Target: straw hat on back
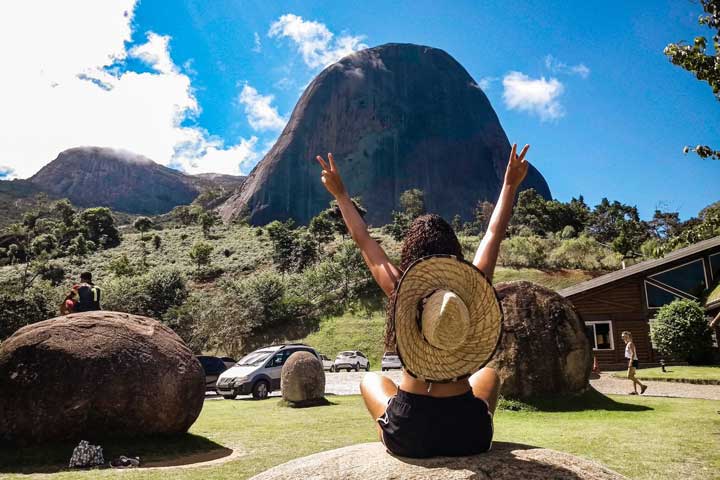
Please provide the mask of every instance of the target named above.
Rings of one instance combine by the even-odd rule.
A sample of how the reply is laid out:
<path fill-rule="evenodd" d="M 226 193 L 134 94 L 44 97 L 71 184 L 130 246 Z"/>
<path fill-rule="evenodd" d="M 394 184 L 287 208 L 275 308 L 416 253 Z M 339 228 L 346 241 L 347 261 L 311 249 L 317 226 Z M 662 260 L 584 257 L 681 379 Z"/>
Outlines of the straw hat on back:
<path fill-rule="evenodd" d="M 449 255 L 433 255 L 416 260 L 404 274 L 397 288 L 393 316 L 397 341 L 398 353 L 406 371 L 413 376 L 426 382 L 437 383 L 456 381 L 469 376 L 487 363 L 494 353 L 500 340 L 502 321 L 502 312 L 494 288 L 479 269 L 468 262 Z"/>

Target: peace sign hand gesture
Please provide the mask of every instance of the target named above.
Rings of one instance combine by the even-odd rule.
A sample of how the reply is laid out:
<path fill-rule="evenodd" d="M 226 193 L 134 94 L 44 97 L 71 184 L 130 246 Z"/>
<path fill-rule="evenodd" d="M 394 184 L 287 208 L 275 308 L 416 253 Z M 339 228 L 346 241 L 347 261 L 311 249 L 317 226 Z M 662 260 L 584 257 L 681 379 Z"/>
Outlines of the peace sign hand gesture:
<path fill-rule="evenodd" d="M 508 163 L 504 181 L 505 185 L 516 188 L 522 183 L 527 173 L 529 164 L 525 158 L 525 156 L 530 146 L 526 144 L 522 150 L 519 156 L 516 154 L 517 144 L 513 144 Z"/>
<path fill-rule="evenodd" d="M 316 158 L 323 170 L 321 176 L 321 181 L 331 195 L 332 195 L 336 198 L 346 194 L 346 191 L 335 163 L 332 153 L 328 153 L 329 166 L 325 161 L 322 156 L 318 155 Z"/>

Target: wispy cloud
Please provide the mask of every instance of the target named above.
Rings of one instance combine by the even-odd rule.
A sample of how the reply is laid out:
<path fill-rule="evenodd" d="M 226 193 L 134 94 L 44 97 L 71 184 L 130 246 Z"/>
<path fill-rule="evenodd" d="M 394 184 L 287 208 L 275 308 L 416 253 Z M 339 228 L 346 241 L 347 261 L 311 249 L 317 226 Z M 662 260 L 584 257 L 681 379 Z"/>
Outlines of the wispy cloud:
<path fill-rule="evenodd" d="M 477 82 L 477 86 L 483 90 L 484 91 L 486 91 L 490 89 L 492 84 L 498 80 L 500 80 L 496 77 L 485 76 L 487 77 L 483 77 Z"/>
<path fill-rule="evenodd" d="M 146 36 L 147 42 L 143 44 L 135 46 L 128 52 L 129 56 L 139 59 L 148 65 L 154 68 L 157 72 L 169 74 L 177 71 L 177 68 L 171 59 L 169 45 L 171 37 L 167 36 L 159 35 L 153 32 L 148 32 Z"/>
<path fill-rule="evenodd" d="M 584 79 L 588 77 L 590 73 L 590 69 L 585 64 L 581 63 L 574 65 L 569 65 L 560 61 L 551 55 L 547 55 L 545 58 L 545 67 L 553 73 L 560 74 L 577 75 Z"/>
<path fill-rule="evenodd" d="M 252 49 L 251 50 L 256 53 L 260 53 L 262 49 L 261 39 L 259 34 L 256 32 L 254 32 L 254 45 Z"/>
<path fill-rule="evenodd" d="M 342 35 L 336 38 L 334 34 L 322 23 L 309 20 L 305 20 L 301 17 L 293 14 L 285 14 L 271 25 L 268 34 L 269 38 L 287 38 L 292 41 L 308 67 L 313 68 L 324 67 L 357 50 L 368 48 L 367 44 L 361 43 L 365 36 Z"/>
<path fill-rule="evenodd" d="M 522 111 L 538 115 L 542 121 L 557 119 L 564 115 L 564 110 L 559 100 L 564 88 L 562 83 L 554 78 L 547 80 L 543 77 L 535 80 L 520 72 L 513 71 L 504 76 L 502 83 L 504 88 L 503 99 L 507 109 Z"/>
<path fill-rule="evenodd" d="M 244 105 L 250 126 L 257 131 L 270 131 L 281 130 L 286 125 L 286 119 L 279 115 L 277 108 L 271 105 L 274 99 L 274 95 L 263 95 L 247 83 L 243 87 L 238 99 L 241 104 Z"/>

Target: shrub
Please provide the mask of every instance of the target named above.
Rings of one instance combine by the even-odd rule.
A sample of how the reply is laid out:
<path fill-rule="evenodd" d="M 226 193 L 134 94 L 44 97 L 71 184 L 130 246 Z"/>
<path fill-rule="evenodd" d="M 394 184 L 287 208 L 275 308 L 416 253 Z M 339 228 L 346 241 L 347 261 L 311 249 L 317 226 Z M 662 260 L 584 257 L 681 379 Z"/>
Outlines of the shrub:
<path fill-rule="evenodd" d="M 24 295 L 10 293 L 4 289 L 0 294 L 0 340 L 3 340 L 10 336 L 18 329 L 26 325 L 40 321 L 45 320 L 54 316 L 56 309 L 48 292 L 50 291 L 49 285 L 39 285 L 26 290 Z"/>
<path fill-rule="evenodd" d="M 162 240 L 160 236 L 161 235 L 155 234 L 152 240 L 155 250 L 159 250 L 162 244 Z"/>
<path fill-rule="evenodd" d="M 38 268 L 38 272 L 41 278 L 49 282 L 54 286 L 60 285 L 65 279 L 65 271 L 63 267 L 57 263 L 51 262 L 42 265 Z"/>
<path fill-rule="evenodd" d="M 504 240 L 501 244 L 499 259 L 500 263 L 505 266 L 515 267 L 540 268 L 546 266 L 546 254 L 547 256 L 545 241 L 541 238 L 535 235 L 529 236 L 518 236 Z"/>
<path fill-rule="evenodd" d="M 108 268 L 110 272 L 114 274 L 119 277 L 124 276 L 131 276 L 135 274 L 135 270 L 131 264 L 126 254 L 125 253 L 114 257 L 109 264 Z"/>
<path fill-rule="evenodd" d="M 693 364 L 705 363 L 710 359 L 712 348 L 712 343 L 709 323 L 705 317 L 703 308 L 695 301 L 679 299 L 660 308 L 651 324 L 651 336 L 654 347 L 664 355 Z"/>
<path fill-rule="evenodd" d="M 188 293 L 185 277 L 178 269 L 167 267 L 158 267 L 141 276 L 115 278 L 103 285 L 103 305 L 106 309 L 153 317 L 160 318 L 171 308 L 181 305 L 187 297 Z"/>
<path fill-rule="evenodd" d="M 213 246 L 207 243 L 203 242 L 196 242 L 193 246 L 189 253 L 190 257 L 195 263 L 199 271 L 202 266 L 208 265 L 210 262 L 210 257 L 213 250 Z"/>
<path fill-rule="evenodd" d="M 601 261 L 608 253 L 607 249 L 602 246 L 594 239 L 586 235 L 581 235 L 580 237 L 567 239 L 560 242 L 559 246 L 551 251 L 548 260 L 549 265 L 556 268 L 568 268 L 590 270 L 600 270 L 603 266 Z"/>

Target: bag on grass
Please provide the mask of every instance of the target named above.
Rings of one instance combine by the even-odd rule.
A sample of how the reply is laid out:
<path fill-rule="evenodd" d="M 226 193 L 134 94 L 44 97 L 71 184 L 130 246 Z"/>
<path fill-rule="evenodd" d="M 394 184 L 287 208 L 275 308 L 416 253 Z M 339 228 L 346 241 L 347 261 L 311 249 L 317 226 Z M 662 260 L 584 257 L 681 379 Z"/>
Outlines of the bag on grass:
<path fill-rule="evenodd" d="M 82 440 L 77 447 L 74 448 L 69 464 L 69 468 L 86 468 L 98 466 L 104 464 L 104 460 L 103 456 L 102 447 L 89 444 L 87 440 Z"/>

